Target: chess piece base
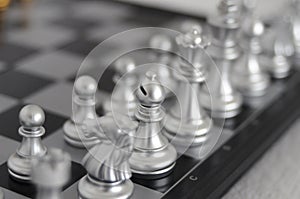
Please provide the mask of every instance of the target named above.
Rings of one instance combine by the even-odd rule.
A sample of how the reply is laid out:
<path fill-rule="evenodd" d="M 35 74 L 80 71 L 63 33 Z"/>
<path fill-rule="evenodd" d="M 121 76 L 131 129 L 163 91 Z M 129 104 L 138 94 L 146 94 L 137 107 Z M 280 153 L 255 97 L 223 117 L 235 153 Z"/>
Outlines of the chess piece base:
<path fill-rule="evenodd" d="M 31 167 L 32 167 L 31 163 L 31 159 L 22 156 L 17 153 L 14 153 L 14 154 L 10 156 L 7 163 L 8 165 L 8 171 L 9 173 L 15 180 L 23 182 L 26 182 L 31 180 Z M 47 152 L 46 148 L 45 148 L 43 153 L 39 155 L 43 155 Z"/>
<path fill-rule="evenodd" d="M 75 147 L 80 148 L 89 148 L 100 142 L 99 138 L 93 137 L 88 138 L 84 136 L 82 132 L 80 136 L 80 134 L 79 130 L 76 126 L 72 121 L 68 120 L 69 121 L 66 121 L 63 127 L 64 133 L 64 138 L 67 143 Z"/>
<path fill-rule="evenodd" d="M 236 84 L 238 89 L 244 96 L 251 97 L 256 97 L 261 96 L 265 94 L 270 84 L 270 80 L 268 76 L 265 74 L 259 74 L 261 75 L 257 75 L 257 77 L 246 77 L 238 80 L 240 80 L 241 81 L 237 81 Z M 255 81 L 252 81 L 252 79 L 255 79 Z M 243 79 L 243 81 L 241 80 Z"/>
<path fill-rule="evenodd" d="M 241 111 L 242 102 L 243 100 L 241 94 L 240 94 L 236 92 L 229 96 L 218 97 L 210 96 L 207 91 L 201 91 L 201 102 L 200 102 L 205 109 L 209 112 L 213 118 L 232 118 L 238 115 Z M 215 101 L 211 102 L 212 98 Z"/>
<path fill-rule="evenodd" d="M 89 176 L 87 175 L 79 181 L 78 189 L 79 197 L 81 199 L 93 199 L 97 198 L 114 199 L 127 199 L 131 197 L 133 193 L 134 187 L 134 186 L 131 180 L 127 180 L 119 182 L 107 183 L 97 181 L 93 179 Z"/>
<path fill-rule="evenodd" d="M 277 79 L 280 79 L 288 77 L 290 75 L 291 69 L 292 68 L 291 65 L 286 57 L 280 56 L 275 56 L 273 59 L 272 67 L 271 72 L 273 77 Z"/>
<path fill-rule="evenodd" d="M 177 157 L 177 153 L 175 147 L 170 144 L 168 144 L 162 148 L 152 150 L 152 151 L 147 150 L 145 151 L 137 149 L 134 149 L 132 155 L 129 160 L 131 171 L 135 174 L 139 174 L 139 176 L 158 176 L 167 173 L 172 170 L 175 164 Z"/>
<path fill-rule="evenodd" d="M 205 117 L 202 119 L 197 120 L 199 121 L 192 121 L 190 120 L 185 123 L 179 118 L 172 116 L 172 114 L 168 114 L 165 119 L 166 119 L 166 124 L 164 132 L 164 135 L 176 146 L 184 146 L 188 148 L 190 147 L 199 146 L 203 144 L 207 139 L 207 134 L 210 130 L 212 126 L 212 121 L 209 117 Z"/>

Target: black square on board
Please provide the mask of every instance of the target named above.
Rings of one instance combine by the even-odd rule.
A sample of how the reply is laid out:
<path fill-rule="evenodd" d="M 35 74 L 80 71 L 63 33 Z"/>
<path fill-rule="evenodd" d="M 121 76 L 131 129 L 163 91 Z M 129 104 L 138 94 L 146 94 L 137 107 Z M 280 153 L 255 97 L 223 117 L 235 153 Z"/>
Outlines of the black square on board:
<path fill-rule="evenodd" d="M 109 68 L 107 68 L 104 72 L 99 81 L 98 89 L 104 91 L 111 93 L 112 93 L 113 90 L 115 86 L 115 83 L 113 81 L 113 76 L 115 75 L 115 71 L 113 69 Z"/>
<path fill-rule="evenodd" d="M 8 172 L 7 161 L 0 166 L 0 187 L 3 187 L 9 190 L 30 198 L 35 198 L 36 193 L 36 189 L 34 185 L 29 183 L 24 183 L 14 180 L 9 174 Z M 75 162 L 72 162 L 71 167 L 71 178 L 67 184 L 63 187 L 63 191 L 69 187 L 75 183 L 86 174 L 84 167 L 79 164 Z"/>
<path fill-rule="evenodd" d="M 181 178 L 195 166 L 200 160 L 194 159 L 190 157 L 183 155 L 181 155 L 177 160 L 172 172 L 168 175 L 167 176 L 159 177 L 155 179 L 147 179 L 143 177 L 135 175 L 133 175 L 132 181 L 137 184 L 147 187 L 151 189 L 155 189 L 155 190 L 163 193 L 165 192 L 178 182 Z"/>
<path fill-rule="evenodd" d="M 96 20 L 89 20 L 77 18 L 72 17 L 62 19 L 52 22 L 56 25 L 63 26 L 61 27 L 67 28 L 65 27 L 79 31 L 83 31 L 88 30 L 93 27 L 101 25 L 101 23 L 100 21 L 95 19 Z"/>
<path fill-rule="evenodd" d="M 44 87 L 51 83 L 53 81 L 43 78 L 34 75 L 16 71 L 8 71 L 8 72 L 1 75 L 0 78 L 0 93 L 6 94 L 6 95 L 21 99 L 30 95 L 31 94 Z"/>
<path fill-rule="evenodd" d="M 58 48 L 78 55 L 84 56 L 87 56 L 99 43 L 99 42 L 87 40 L 77 40 L 76 38 L 76 40 L 63 45 Z"/>
<path fill-rule="evenodd" d="M 6 63 L 15 63 L 21 59 L 33 54 L 33 53 L 37 52 L 37 49 L 35 49 L 18 45 L 10 43 L 2 42 L 0 45 L 0 60 Z"/>
<path fill-rule="evenodd" d="M 5 121 L 0 123 L 0 134 L 3 136 L 21 142 L 22 138 L 18 133 L 18 128 L 20 127 L 19 118 L 19 113 L 21 109 L 22 109 L 24 105 L 23 104 L 19 104 L 19 105 L 13 107 L 6 111 L 1 114 L 0 115 L 0 121 Z M 68 119 L 61 116 L 55 114 L 49 111 L 44 109 L 45 113 L 45 118 L 46 116 L 44 127 L 46 131 L 45 135 L 42 137 L 44 138 L 50 135 L 60 128 L 61 128 L 64 123 L 64 122 Z"/>

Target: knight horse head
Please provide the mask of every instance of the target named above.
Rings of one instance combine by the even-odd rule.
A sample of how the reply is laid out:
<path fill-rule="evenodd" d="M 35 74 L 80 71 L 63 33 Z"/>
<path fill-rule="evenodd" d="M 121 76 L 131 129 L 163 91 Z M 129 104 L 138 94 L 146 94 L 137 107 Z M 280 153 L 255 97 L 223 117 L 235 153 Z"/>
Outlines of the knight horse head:
<path fill-rule="evenodd" d="M 89 152 L 83 159 L 83 164 L 86 168 L 90 176 L 97 179 L 101 179 L 108 182 L 115 182 L 125 180 L 131 178 L 131 173 L 129 165 L 128 160 L 132 152 L 133 142 L 133 134 L 137 127 L 137 123 L 131 120 L 127 117 L 119 114 L 115 115 L 110 114 L 96 119 L 99 126 L 96 128 L 92 128 L 96 131 L 94 135 L 100 135 L 102 142 L 93 147 Z"/>

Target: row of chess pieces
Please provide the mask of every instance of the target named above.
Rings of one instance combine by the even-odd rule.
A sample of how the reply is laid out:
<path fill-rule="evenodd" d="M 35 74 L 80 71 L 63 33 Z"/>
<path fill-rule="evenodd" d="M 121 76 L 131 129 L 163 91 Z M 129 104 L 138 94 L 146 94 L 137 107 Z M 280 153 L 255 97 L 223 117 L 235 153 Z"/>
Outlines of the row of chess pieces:
<path fill-rule="evenodd" d="M 255 17 L 252 6 L 248 4 L 239 5 L 237 1 L 231 0 L 221 0 L 218 5 L 218 14 L 209 17 L 210 34 L 205 35 L 198 26 L 192 27 L 189 31 L 179 34 L 174 40 L 180 56 L 172 62 L 176 72 L 171 71 L 168 67 L 149 68 L 141 77 L 137 77 L 135 73 L 131 73 L 136 67 L 133 60 L 127 57 L 117 60 L 115 64 L 117 73 L 114 79 L 117 84 L 125 73 L 130 74 L 122 81 L 120 89 L 115 89 L 110 99 L 102 103 L 105 115 L 99 118 L 95 111 L 96 102 L 97 82 L 91 76 L 83 75 L 77 78 L 74 85 L 73 106 L 73 115 L 63 126 L 65 141 L 72 146 L 78 148 L 85 148 L 89 149 L 82 162 L 88 174 L 79 181 L 78 190 L 79 197 L 83 199 L 104 198 L 128 198 L 133 194 L 134 186 L 130 179 L 133 173 L 138 177 L 146 179 L 160 178 L 171 173 L 176 163 L 178 146 L 188 148 L 203 146 L 207 141 L 213 125 L 213 118 L 231 118 L 239 115 L 243 99 L 248 97 L 255 98 L 264 95 L 271 83 L 270 78 L 286 78 L 291 72 L 291 64 L 297 57 L 297 43 L 293 44 L 293 56 L 287 53 L 289 44 L 284 43 L 281 37 L 275 37 L 272 45 L 276 46 L 272 53 L 265 53 L 261 40 L 265 30 L 263 22 Z M 8 172 L 16 180 L 35 183 L 38 188 L 37 198 L 47 198 L 51 196 L 59 198 L 62 187 L 67 183 L 70 177 L 71 159 L 69 155 L 58 149 L 49 149 L 42 143 L 41 138 L 45 132 L 43 125 L 45 118 L 44 111 L 37 105 L 27 105 L 21 110 L 19 115 L 20 123 L 19 134 L 23 137 L 22 142 L 16 153 L 12 154 L 8 160 Z M 173 95 L 161 83 L 168 83 L 168 78 L 172 78 L 168 86 L 176 93 L 176 97 L 180 103 L 173 103 L 164 109 L 162 105 L 166 98 Z M 268 55 L 272 57 L 267 68 L 260 61 L 260 55 Z M 291 12 L 293 16 L 291 25 L 297 26 L 297 12 Z M 154 43 L 165 43 L 158 40 L 165 37 L 156 37 Z M 133 88 L 132 82 L 138 82 L 138 86 Z M 293 5 L 299 5 L 296 0 Z"/>

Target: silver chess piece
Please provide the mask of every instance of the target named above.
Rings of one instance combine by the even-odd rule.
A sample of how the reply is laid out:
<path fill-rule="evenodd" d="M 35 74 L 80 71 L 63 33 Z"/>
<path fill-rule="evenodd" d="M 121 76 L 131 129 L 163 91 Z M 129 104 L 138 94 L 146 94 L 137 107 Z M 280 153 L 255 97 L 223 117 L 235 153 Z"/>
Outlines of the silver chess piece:
<path fill-rule="evenodd" d="M 293 43 L 294 49 L 294 60 L 293 60 L 296 65 L 299 65 L 300 63 L 300 37 L 299 33 L 300 23 L 300 1 L 298 0 L 291 0 L 291 2 L 288 11 L 289 22 L 291 27 L 290 26 L 290 31 Z"/>
<path fill-rule="evenodd" d="M 41 140 L 41 137 L 45 134 L 45 130 L 43 126 L 45 119 L 45 115 L 43 110 L 39 106 L 35 105 L 27 105 L 21 109 L 19 114 L 19 118 L 21 126 L 19 129 L 19 134 L 23 137 L 22 142 L 15 153 L 10 156 L 8 160 L 8 171 L 11 176 L 18 180 L 23 181 L 31 181 L 31 171 L 32 163 L 31 165 L 33 159 L 45 155 L 47 151 L 46 147 L 44 145 Z"/>
<path fill-rule="evenodd" d="M 137 75 L 132 72 L 137 67 L 135 62 L 131 57 L 126 56 L 118 59 L 114 65 L 116 72 L 115 77 L 114 75 L 113 80 L 116 85 L 112 94 L 110 98 L 104 102 L 103 107 L 105 113 L 114 112 L 126 115 L 130 117 L 134 117 L 134 113 L 136 108 L 136 99 L 133 93 L 134 87 L 138 79 Z"/>
<path fill-rule="evenodd" d="M 117 115 L 115 118 L 111 115 L 107 115 L 99 118 L 98 120 L 100 133 L 94 133 L 102 136 L 102 132 L 106 136 L 106 140 L 103 139 L 89 151 L 83 159 L 82 164 L 86 169 L 88 174 L 79 181 L 78 187 L 79 199 L 93 199 L 97 198 L 114 199 L 125 199 L 130 198 L 134 190 L 134 186 L 130 179 L 132 174 L 131 173 L 129 162 L 128 160 L 132 152 L 133 139 L 132 135 L 137 126 L 136 122 L 132 121 L 126 116 Z"/>
<path fill-rule="evenodd" d="M 186 20 L 184 21 L 180 24 L 179 31 L 184 34 L 189 32 L 193 29 L 197 29 L 198 32 L 203 33 L 204 31 L 204 26 L 201 22 L 194 20 Z"/>
<path fill-rule="evenodd" d="M 34 159 L 32 163 L 32 180 L 34 184 L 35 184 L 37 188 L 37 192 L 36 199 L 62 199 L 63 197 L 61 194 L 63 186 L 70 180 L 71 174 L 71 159 L 70 155 L 60 149 L 56 149 L 52 148 L 54 149 L 49 149 L 46 155 L 40 158 Z"/>
<path fill-rule="evenodd" d="M 162 125 L 162 121 L 164 117 L 164 113 L 161 107 L 161 103 L 165 100 L 165 93 L 164 89 L 158 80 L 156 75 L 153 71 L 148 71 L 145 77 L 140 84 L 136 94 L 139 104 L 135 115 L 139 125 L 135 137 L 133 153 L 129 160 L 131 169 L 133 173 L 143 175 L 155 177 L 156 175 L 166 174 L 171 171 L 175 164 L 177 155 L 175 148 L 171 145 L 166 137 L 162 133 L 163 126 Z"/>
<path fill-rule="evenodd" d="M 95 110 L 95 103 L 96 105 L 95 95 L 97 88 L 97 83 L 92 77 L 88 76 L 80 76 L 75 82 L 74 86 L 73 105 L 73 114 L 70 120 L 66 121 L 63 127 L 64 133 L 64 138 L 66 142 L 75 147 L 82 148 L 86 147 L 90 147 L 98 143 L 99 139 L 91 136 L 87 137 L 81 130 L 82 125 L 89 120 L 94 120 L 97 116 Z"/>
<path fill-rule="evenodd" d="M 198 96 L 201 85 L 205 82 L 207 73 L 208 61 L 205 57 L 205 49 L 209 46 L 210 42 L 208 39 L 200 34 L 197 29 L 192 29 L 189 33 L 179 35 L 176 39 L 182 57 L 186 59 L 186 61 L 181 59 L 177 67 L 178 74 L 174 76 L 178 82 L 178 92 L 177 96 L 179 103 L 175 103 L 166 117 L 165 134 L 175 145 L 184 146 L 201 146 L 207 139 L 207 135 L 210 130 L 212 125 L 212 121 L 210 118 L 202 108 L 199 100 L 201 100 L 201 96 Z M 180 128 L 177 127 L 180 123 Z"/>
<path fill-rule="evenodd" d="M 273 29 L 274 33 L 274 37 L 272 43 L 273 43 L 272 48 L 271 56 L 272 58 L 267 69 L 268 69 L 272 76 L 273 77 L 277 79 L 280 79 L 288 77 L 291 73 L 292 67 L 291 59 L 289 59 L 293 56 L 294 52 L 294 46 L 292 40 L 288 35 L 285 30 L 289 30 L 289 26 L 286 22 L 282 20 L 277 24 L 275 24 Z"/>
<path fill-rule="evenodd" d="M 139 125 L 135 135 L 134 148 L 132 155 L 129 160 L 132 172 L 136 174 L 154 177 L 158 175 L 165 174 L 171 171 L 175 164 L 177 156 L 176 150 L 162 133 L 163 126 L 162 121 L 164 117 L 164 113 L 161 107 L 161 103 L 165 100 L 165 93 L 164 89 L 158 80 L 156 75 L 153 71 L 148 71 L 145 78 L 140 84 L 139 89 L 135 92 L 139 103 L 136 113 L 136 118 L 139 123 Z"/>
<path fill-rule="evenodd" d="M 267 72 L 263 68 L 260 62 L 259 56 L 262 52 L 261 42 L 260 41 L 261 37 L 264 33 L 264 25 L 262 21 L 252 15 L 245 18 L 242 28 L 240 39 L 240 43 L 243 49 L 243 53 L 239 59 L 237 60 L 235 68 L 233 70 L 233 78 L 235 85 L 244 96 L 250 97 L 261 96 L 265 94 L 270 84 L 270 78 Z"/>
<path fill-rule="evenodd" d="M 211 112 L 212 117 L 229 118 L 236 116 L 240 113 L 242 104 L 242 97 L 232 85 L 231 78 L 232 80 L 232 67 L 234 66 L 235 62 L 242 52 L 237 42 L 237 36 L 240 26 L 239 4 L 234 0 L 220 0 L 218 7 L 218 14 L 209 17 L 208 20 L 211 30 L 212 38 L 212 44 L 208 49 L 209 54 L 214 60 L 219 69 L 210 70 L 210 74 L 207 80 L 207 87 L 203 89 L 201 102 L 205 108 Z"/>
<path fill-rule="evenodd" d="M 150 58 L 154 63 L 157 63 L 161 65 L 155 70 L 157 74 L 162 83 L 166 89 L 166 93 L 167 97 L 172 95 L 171 91 L 176 87 L 176 82 L 172 81 L 173 79 L 171 65 L 172 67 L 172 58 L 171 54 L 174 50 L 174 45 L 170 36 L 165 34 L 156 34 L 150 38 L 149 45 L 151 49 Z"/>

